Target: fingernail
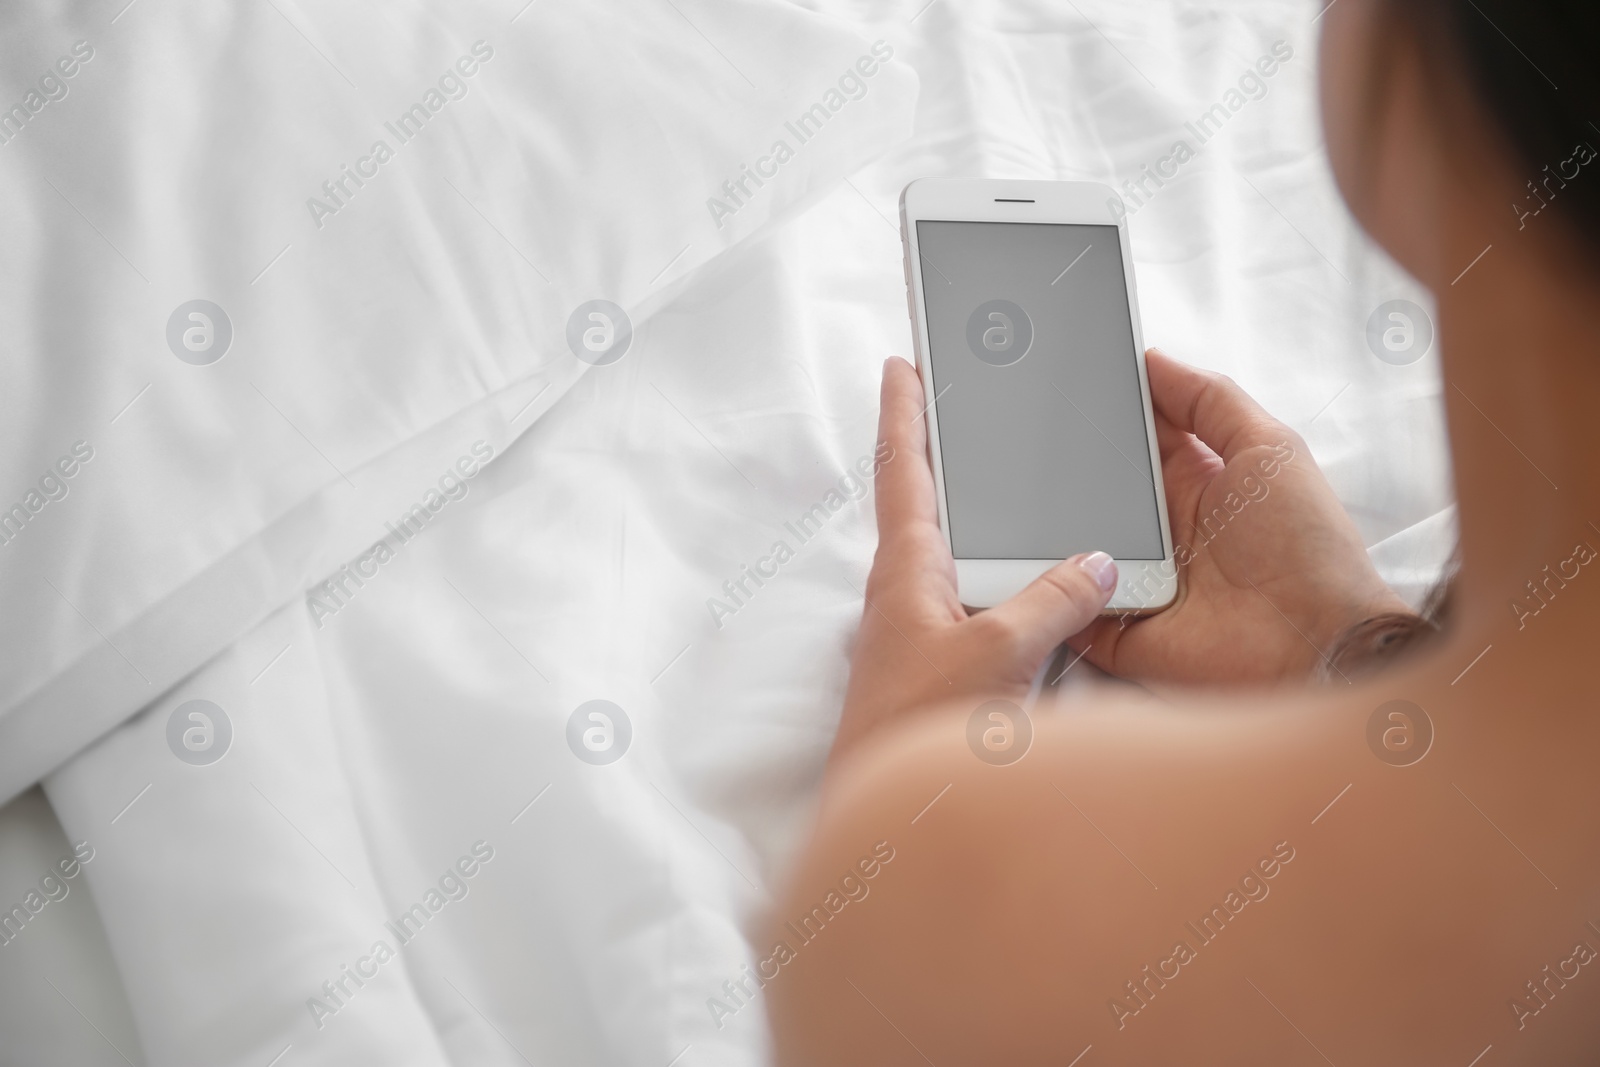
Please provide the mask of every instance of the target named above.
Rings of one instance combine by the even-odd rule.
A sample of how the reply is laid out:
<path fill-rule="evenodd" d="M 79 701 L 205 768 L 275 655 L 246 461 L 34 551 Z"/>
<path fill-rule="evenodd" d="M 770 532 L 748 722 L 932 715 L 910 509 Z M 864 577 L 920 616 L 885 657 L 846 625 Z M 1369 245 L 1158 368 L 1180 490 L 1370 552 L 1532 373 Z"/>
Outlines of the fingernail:
<path fill-rule="evenodd" d="M 1115 588 L 1118 578 L 1118 570 L 1112 558 L 1104 552 L 1096 551 L 1083 558 L 1078 565 L 1094 579 L 1104 593 L 1108 594 Z"/>

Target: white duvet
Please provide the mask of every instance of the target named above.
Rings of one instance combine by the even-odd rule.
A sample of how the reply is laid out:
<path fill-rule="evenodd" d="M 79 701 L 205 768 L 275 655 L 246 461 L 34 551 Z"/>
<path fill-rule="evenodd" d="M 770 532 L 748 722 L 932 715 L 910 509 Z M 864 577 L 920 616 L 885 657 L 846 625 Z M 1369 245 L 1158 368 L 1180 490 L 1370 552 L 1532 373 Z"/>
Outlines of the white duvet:
<path fill-rule="evenodd" d="M 16 899 L 75 841 L 94 848 L 68 894 L 0 949 L 0 1028 L 29 1063 L 466 1063 L 749 1064 L 765 1059 L 764 1017 L 743 970 L 759 956 L 745 937 L 802 831 L 835 720 L 873 536 L 869 496 L 855 474 L 872 456 L 881 359 L 910 350 L 894 211 L 899 188 L 916 175 L 953 174 L 1125 181 L 1146 338 L 1182 358 L 1227 371 L 1306 436 L 1394 582 L 1416 597 L 1435 573 L 1452 536 L 1435 359 L 1393 366 L 1368 349 L 1366 321 L 1382 302 L 1421 295 L 1359 236 L 1331 188 L 1314 114 L 1314 6 L 1300 3 L 934 3 L 812 4 L 825 17 L 787 28 L 784 104 L 729 162 L 694 163 L 695 143 L 666 146 L 710 175 L 693 208 L 713 216 L 747 166 L 812 168 L 786 195 L 816 204 L 799 219 L 730 239 L 640 321 L 625 357 L 577 376 L 530 430 L 510 418 L 532 392 L 395 463 L 394 490 L 372 514 L 378 529 L 424 508 L 380 562 L 360 537 L 325 552 L 293 597 L 247 605 L 262 617 L 142 712 L 51 772 L 44 788 L 67 839 L 37 829 L 42 807 L 32 793 L 0 819 L 0 906 Z M 881 39 L 921 82 L 909 137 L 910 98 L 863 97 L 858 139 L 779 165 L 767 143 Z M 209 765 L 180 759 L 185 731 L 220 728 L 177 711 L 200 699 L 226 710 L 228 754 Z M 775 577 L 734 600 L 726 590 L 781 540 L 793 549 Z M 735 61 L 756 54 L 728 44 L 782 16 L 751 6 L 717 38 Z M 492 286 L 467 298 L 508 316 L 521 296 Z M 798 538 L 793 523 L 820 502 L 830 518 Z M 388 384 L 395 399 L 428 389 L 406 372 Z M 347 409 L 352 436 L 384 407 Z M 700 77 L 723 60 L 704 51 L 683 77 Z M 1241 81 L 1268 54 L 1274 74 Z M 485 382 L 487 404 L 515 387 Z M 845 49 L 836 19 L 858 22 Z"/>

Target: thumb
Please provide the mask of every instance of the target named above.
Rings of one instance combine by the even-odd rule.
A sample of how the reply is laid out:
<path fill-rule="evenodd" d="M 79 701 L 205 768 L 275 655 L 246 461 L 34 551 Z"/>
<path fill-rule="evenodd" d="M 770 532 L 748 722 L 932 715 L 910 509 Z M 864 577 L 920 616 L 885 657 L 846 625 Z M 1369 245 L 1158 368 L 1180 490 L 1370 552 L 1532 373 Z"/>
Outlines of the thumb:
<path fill-rule="evenodd" d="M 1031 670 L 1067 638 L 1091 624 L 1109 600 L 1117 582 L 1118 572 L 1112 558 L 1104 552 L 1092 552 L 1071 557 L 1046 572 L 1013 597 L 985 613 L 1004 632 L 1013 636 L 1015 653 L 1026 659 Z"/>

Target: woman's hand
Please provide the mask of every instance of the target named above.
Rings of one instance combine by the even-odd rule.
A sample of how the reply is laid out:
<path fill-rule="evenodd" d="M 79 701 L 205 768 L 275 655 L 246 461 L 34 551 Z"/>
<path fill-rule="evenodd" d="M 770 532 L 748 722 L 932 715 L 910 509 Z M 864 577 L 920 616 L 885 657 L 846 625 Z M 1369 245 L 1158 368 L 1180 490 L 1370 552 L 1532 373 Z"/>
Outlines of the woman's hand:
<path fill-rule="evenodd" d="M 916 371 L 905 360 L 894 358 L 885 362 L 881 396 L 879 464 L 875 482 L 879 543 L 866 588 L 863 620 L 854 650 L 851 673 L 835 753 L 851 745 L 872 728 L 903 713 L 956 700 L 1023 699 L 1042 664 L 1065 639 L 1090 623 L 1104 606 L 1116 581 L 1116 567 L 1104 553 L 1083 554 L 1059 564 L 1005 603 L 969 617 L 958 598 L 954 562 L 938 522 L 935 488 L 927 459 L 923 388 Z"/>
<path fill-rule="evenodd" d="M 1181 574 L 1179 601 L 1163 613 L 1140 619 L 1100 618 L 1069 642 L 1093 664 L 1111 673 L 1146 683 L 1236 685 L 1308 678 L 1336 637 L 1349 626 L 1380 613 L 1410 611 L 1373 569 L 1359 535 L 1299 435 L 1270 416 L 1227 377 L 1197 370 L 1151 349 L 1147 361 L 1171 527 Z"/>

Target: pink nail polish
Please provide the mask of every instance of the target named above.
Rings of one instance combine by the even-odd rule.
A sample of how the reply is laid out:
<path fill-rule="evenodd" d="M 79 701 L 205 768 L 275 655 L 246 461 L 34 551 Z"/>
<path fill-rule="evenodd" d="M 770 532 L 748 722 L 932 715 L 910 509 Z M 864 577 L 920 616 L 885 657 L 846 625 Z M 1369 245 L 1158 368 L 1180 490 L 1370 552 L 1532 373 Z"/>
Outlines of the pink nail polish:
<path fill-rule="evenodd" d="M 1085 557 L 1079 564 L 1097 583 L 1102 591 L 1108 594 L 1115 588 L 1118 578 L 1118 570 L 1114 561 L 1108 554 L 1098 551 Z"/>

